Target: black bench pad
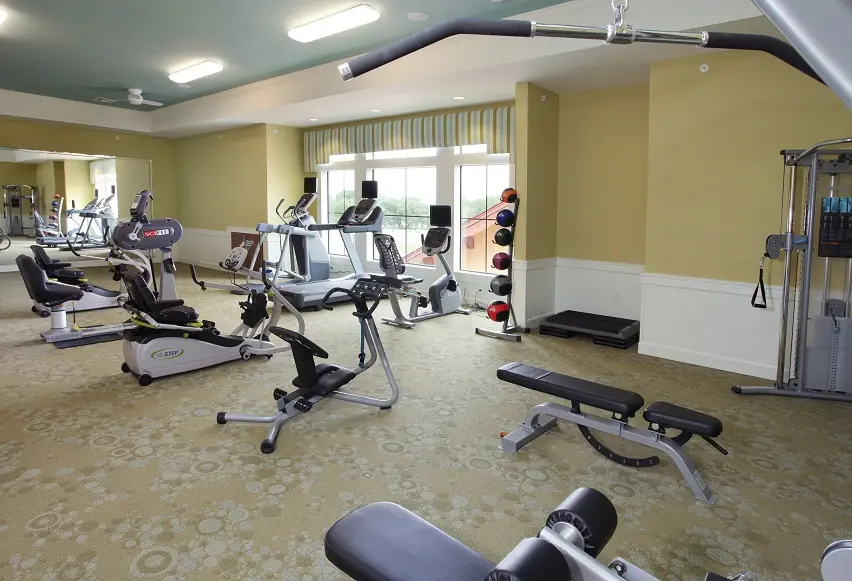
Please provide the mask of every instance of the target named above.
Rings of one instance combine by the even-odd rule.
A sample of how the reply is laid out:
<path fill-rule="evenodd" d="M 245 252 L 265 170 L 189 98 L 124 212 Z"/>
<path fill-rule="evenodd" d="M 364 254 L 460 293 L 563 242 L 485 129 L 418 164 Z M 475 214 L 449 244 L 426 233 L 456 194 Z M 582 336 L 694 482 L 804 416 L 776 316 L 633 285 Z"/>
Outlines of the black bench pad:
<path fill-rule="evenodd" d="M 341 519 L 325 535 L 325 553 L 330 562 L 356 581 L 483 581 L 494 566 L 491 562 L 434 526 L 402 507 L 392 503 L 380 502 L 357 509 Z"/>
<path fill-rule="evenodd" d="M 641 394 L 568 376 L 515 362 L 505 365 L 497 370 L 497 378 L 530 389 L 597 408 L 631 417 L 645 404 Z"/>
<path fill-rule="evenodd" d="M 722 422 L 717 418 L 703 413 L 666 402 L 654 402 L 645 409 L 643 417 L 646 421 L 656 423 L 662 426 L 711 437 L 717 437 L 722 433 L 723 427 Z"/>

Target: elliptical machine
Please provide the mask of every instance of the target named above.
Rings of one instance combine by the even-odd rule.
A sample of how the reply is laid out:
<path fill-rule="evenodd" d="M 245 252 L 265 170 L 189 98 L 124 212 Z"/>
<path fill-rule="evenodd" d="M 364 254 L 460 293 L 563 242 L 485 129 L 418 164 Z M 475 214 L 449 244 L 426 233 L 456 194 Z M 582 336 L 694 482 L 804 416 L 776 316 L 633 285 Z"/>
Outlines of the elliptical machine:
<path fill-rule="evenodd" d="M 445 273 L 430 286 L 425 297 L 414 285 L 423 279 L 407 279 L 401 289 L 390 288 L 388 295 L 395 318 L 382 318 L 385 323 L 406 328 L 413 328 L 419 322 L 455 313 L 469 315 L 471 310 L 462 309 L 462 297 L 454 274 L 444 255 L 448 252 L 451 246 L 452 208 L 446 205 L 431 205 L 430 210 L 430 227 L 425 236 L 421 236 L 422 246 L 421 250 L 425 256 L 438 258 Z M 390 235 L 374 235 L 381 258 L 381 267 L 387 276 L 396 277 L 405 272 L 405 266 L 400 256 L 394 240 Z M 410 297 L 409 313 L 406 317 L 402 312 L 398 297 Z M 426 309 L 431 304 L 432 309 Z"/>
<path fill-rule="evenodd" d="M 369 279 L 358 279 L 351 288 L 334 288 L 328 291 L 321 301 L 322 309 L 331 310 L 330 302 L 335 294 L 344 294 L 353 301 L 356 309 L 353 315 L 358 318 L 361 330 L 361 349 L 358 366 L 353 369 L 326 363 L 315 364 L 314 357 L 326 359 L 329 355 L 326 351 L 300 333 L 273 326 L 268 327 L 268 331 L 291 345 L 298 375 L 292 383 L 297 389 L 289 393 L 279 388 L 274 389 L 273 396 L 277 403 L 277 412 L 269 416 L 258 416 L 224 412 L 217 413 L 217 423 L 224 424 L 229 422 L 268 423 L 272 425 L 260 448 L 267 455 L 275 450 L 277 439 L 283 424 L 301 414 L 309 412 L 315 404 L 328 397 L 388 410 L 399 398 L 399 390 L 373 318 L 373 314 L 387 290 L 399 286 L 400 282 L 393 278 L 371 275 Z M 392 394 L 385 400 L 343 392 L 339 390 L 375 364 L 378 358 L 382 363 Z M 370 359 L 365 361 L 366 355 L 363 349 L 365 342 L 370 352 Z M 367 300 L 375 301 L 369 308 Z"/>

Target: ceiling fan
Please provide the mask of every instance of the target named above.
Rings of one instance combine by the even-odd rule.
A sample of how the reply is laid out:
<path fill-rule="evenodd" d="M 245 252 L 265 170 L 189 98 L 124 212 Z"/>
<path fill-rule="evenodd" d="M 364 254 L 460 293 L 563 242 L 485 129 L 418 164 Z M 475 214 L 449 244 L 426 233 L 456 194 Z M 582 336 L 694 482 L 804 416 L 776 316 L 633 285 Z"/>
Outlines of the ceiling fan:
<path fill-rule="evenodd" d="M 165 105 L 160 102 L 153 101 L 144 99 L 142 95 L 142 89 L 134 88 L 128 89 L 128 101 L 130 104 L 135 106 L 146 105 L 157 107 L 161 107 Z"/>

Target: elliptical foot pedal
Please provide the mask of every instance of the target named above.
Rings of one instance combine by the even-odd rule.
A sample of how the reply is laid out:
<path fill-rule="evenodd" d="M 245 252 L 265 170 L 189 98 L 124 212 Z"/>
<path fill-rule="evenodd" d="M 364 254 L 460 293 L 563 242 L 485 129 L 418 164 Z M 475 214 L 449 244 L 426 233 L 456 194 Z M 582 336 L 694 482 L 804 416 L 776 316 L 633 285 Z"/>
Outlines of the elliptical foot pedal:
<path fill-rule="evenodd" d="M 305 413 L 309 412 L 313 408 L 313 403 L 306 399 L 302 399 L 294 404 L 294 408 L 300 412 Z"/>
<path fill-rule="evenodd" d="M 275 388 L 273 392 L 273 397 L 276 402 L 287 395 L 287 392 L 279 388 Z"/>

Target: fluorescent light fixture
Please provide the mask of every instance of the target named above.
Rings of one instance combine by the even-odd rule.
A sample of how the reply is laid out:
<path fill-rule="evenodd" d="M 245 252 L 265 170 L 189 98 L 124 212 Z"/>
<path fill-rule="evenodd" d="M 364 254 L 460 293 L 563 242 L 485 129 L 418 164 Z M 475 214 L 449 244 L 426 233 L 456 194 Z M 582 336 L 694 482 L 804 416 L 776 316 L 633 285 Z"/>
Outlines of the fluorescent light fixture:
<path fill-rule="evenodd" d="M 310 118 L 309 121 L 315 122 L 320 120 L 317 118 Z"/>
<path fill-rule="evenodd" d="M 455 100 L 465 100 L 465 97 L 459 96 L 457 96 L 452 98 Z"/>
<path fill-rule="evenodd" d="M 8 16 L 7 12 L 0 10 L 0 24 L 1 24 L 6 20 Z"/>
<path fill-rule="evenodd" d="M 178 84 L 185 84 L 198 79 L 204 77 L 221 72 L 224 68 L 222 64 L 214 61 L 204 61 L 176 72 L 169 75 L 169 79 Z"/>
<path fill-rule="evenodd" d="M 382 110 L 378 109 L 372 109 L 371 112 L 376 113 L 380 112 Z"/>
<path fill-rule="evenodd" d="M 380 13 L 367 4 L 362 4 L 352 8 L 295 28 L 288 31 L 288 36 L 294 40 L 304 43 L 310 42 L 373 22 L 379 19 Z"/>

